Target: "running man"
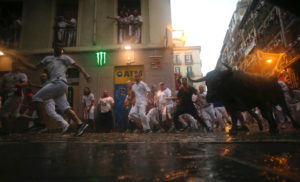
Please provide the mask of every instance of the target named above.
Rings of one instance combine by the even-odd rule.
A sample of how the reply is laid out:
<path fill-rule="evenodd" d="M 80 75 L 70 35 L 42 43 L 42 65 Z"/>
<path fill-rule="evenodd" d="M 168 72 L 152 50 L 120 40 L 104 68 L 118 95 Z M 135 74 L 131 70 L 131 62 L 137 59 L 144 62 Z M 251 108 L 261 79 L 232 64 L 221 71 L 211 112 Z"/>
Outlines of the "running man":
<path fill-rule="evenodd" d="M 33 100 L 37 105 L 39 117 L 42 118 L 42 114 L 43 102 L 50 99 L 53 99 L 60 110 L 67 114 L 70 118 L 78 124 L 78 129 L 74 136 L 81 136 L 86 128 L 88 127 L 88 124 L 82 122 L 77 115 L 71 108 L 68 102 L 66 97 L 66 93 L 68 86 L 67 84 L 66 73 L 68 66 L 73 66 L 79 70 L 84 76 L 88 83 L 91 79 L 90 75 L 86 72 L 84 68 L 73 60 L 73 59 L 68 56 L 62 55 L 63 51 L 63 46 L 57 43 L 54 47 L 54 55 L 45 57 L 42 61 L 34 65 L 27 62 L 22 59 L 18 59 L 21 63 L 30 69 L 35 70 L 41 69 L 45 67 L 49 74 L 50 79 L 48 84 L 46 85 L 34 95 Z"/>

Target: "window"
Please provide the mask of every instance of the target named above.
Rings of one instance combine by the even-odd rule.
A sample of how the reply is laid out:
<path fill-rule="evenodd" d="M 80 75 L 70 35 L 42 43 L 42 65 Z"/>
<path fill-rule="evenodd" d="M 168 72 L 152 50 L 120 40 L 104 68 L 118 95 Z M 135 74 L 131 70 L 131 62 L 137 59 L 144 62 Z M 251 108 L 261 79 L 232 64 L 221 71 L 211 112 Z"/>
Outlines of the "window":
<path fill-rule="evenodd" d="M 20 36 L 21 32 L 22 24 L 22 16 L 21 18 L 22 12 L 22 2 L 1 2 L 0 5 L 0 43 L 7 47 L 13 48 L 17 48 L 19 45 Z"/>
<path fill-rule="evenodd" d="M 55 29 L 54 42 L 60 42 L 64 44 L 64 46 L 68 47 L 72 47 L 76 46 L 77 28 L 78 1 L 76 0 L 59 0 L 61 1 L 56 1 L 56 10 Z"/>
<path fill-rule="evenodd" d="M 185 54 L 185 64 L 193 64 L 192 55 L 191 54 L 187 54 L 186 56 Z"/>
<path fill-rule="evenodd" d="M 188 75 L 193 76 L 192 66 L 187 66 L 187 73 Z"/>
<path fill-rule="evenodd" d="M 181 64 L 180 56 L 179 55 L 175 55 L 174 58 L 174 64 Z"/>
<path fill-rule="evenodd" d="M 180 67 L 175 67 L 175 73 L 180 73 Z"/>
<path fill-rule="evenodd" d="M 113 18 L 114 19 L 118 22 L 118 43 L 122 44 L 123 43 L 130 43 L 137 44 L 141 43 L 141 35 L 142 25 L 143 21 L 141 13 L 141 4 L 140 0 L 118 0 L 118 16 Z"/>

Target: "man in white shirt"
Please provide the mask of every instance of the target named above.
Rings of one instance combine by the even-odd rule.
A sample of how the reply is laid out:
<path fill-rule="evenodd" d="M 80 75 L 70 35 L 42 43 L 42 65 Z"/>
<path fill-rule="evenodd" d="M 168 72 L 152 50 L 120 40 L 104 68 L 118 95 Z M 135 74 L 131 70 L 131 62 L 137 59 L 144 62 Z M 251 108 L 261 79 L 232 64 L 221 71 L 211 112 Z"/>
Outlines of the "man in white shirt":
<path fill-rule="evenodd" d="M 62 55 L 63 51 L 62 44 L 57 43 L 54 47 L 54 55 L 45 57 L 42 61 L 35 65 L 29 63 L 22 58 L 18 59 L 19 61 L 27 67 L 33 70 L 37 70 L 43 68 L 43 66 L 46 68 L 50 76 L 49 83 L 41 89 L 34 95 L 33 100 L 37 105 L 39 116 L 42 119 L 42 112 L 43 102 L 50 99 L 53 99 L 60 110 L 65 113 L 74 121 L 78 124 L 78 129 L 74 136 L 81 136 L 88 125 L 82 122 L 77 115 L 71 108 L 67 100 L 66 96 L 66 92 L 68 88 L 66 76 L 67 67 L 72 65 L 72 66 L 78 69 L 84 76 L 88 83 L 91 79 L 90 75 L 86 72 L 84 68 L 78 64 L 71 58 L 67 56 Z"/>
<path fill-rule="evenodd" d="M 142 81 L 141 80 L 140 76 L 137 72 L 135 75 L 135 78 L 136 82 L 132 87 L 132 89 L 135 94 L 136 99 L 136 103 L 135 104 L 131 109 L 128 117 L 130 120 L 133 119 L 139 119 L 143 127 L 144 132 L 147 133 L 151 132 L 150 126 L 146 116 L 146 107 L 147 103 L 146 94 L 150 92 L 150 88 L 147 85 L 147 84 Z"/>
<path fill-rule="evenodd" d="M 99 113 L 100 117 L 100 119 L 104 127 L 104 131 L 108 133 L 109 132 L 113 133 L 112 132 L 113 126 L 113 119 L 112 110 L 114 106 L 114 99 L 110 96 L 109 95 L 107 90 L 105 90 L 103 91 L 103 95 L 98 101 L 98 105 L 97 109 Z"/>
<path fill-rule="evenodd" d="M 133 14 L 132 21 L 133 27 L 133 31 L 134 43 L 141 43 L 141 33 L 142 25 L 143 21 L 142 18 L 137 9 L 134 9 Z"/>
<path fill-rule="evenodd" d="M 118 23 L 118 29 L 119 39 L 119 43 L 125 43 L 123 42 L 127 41 L 128 28 L 129 22 L 128 15 L 125 14 L 125 10 L 120 10 L 119 16 L 113 17 L 115 16 L 107 16 L 108 19 L 112 19 L 117 21 Z"/>
<path fill-rule="evenodd" d="M 90 122 L 93 130 L 94 129 L 95 129 L 94 111 L 94 99 L 95 101 L 94 94 L 90 91 L 89 87 L 85 87 L 84 90 L 84 94 L 82 98 L 83 110 L 84 122 L 89 124 Z"/>
<path fill-rule="evenodd" d="M 20 67 L 19 63 L 14 62 L 13 64 L 12 62 L 12 71 L 4 75 L 2 80 L 1 89 L 4 93 L 3 94 L 5 100 L 1 109 L 1 113 L 2 129 L 1 134 L 6 135 L 4 134 L 8 134 L 8 121 L 10 117 L 14 117 L 15 118 L 19 116 L 20 107 L 23 101 L 24 96 L 23 93 L 22 88 L 28 85 L 28 80 L 26 74 L 22 73 Z"/>
<path fill-rule="evenodd" d="M 173 109 L 173 101 L 171 100 L 172 94 L 170 89 L 165 87 L 165 84 L 162 82 L 160 82 L 160 90 L 158 91 L 156 96 L 158 101 L 158 109 L 161 114 L 163 122 L 172 119 Z"/>
<path fill-rule="evenodd" d="M 217 120 L 216 116 L 215 111 L 212 104 L 207 102 L 206 97 L 205 87 L 202 85 L 200 85 L 199 88 L 199 96 L 198 94 L 199 100 L 198 104 L 200 103 L 201 112 L 202 118 L 203 116 L 204 121 L 209 128 L 212 128 L 212 124 Z"/>

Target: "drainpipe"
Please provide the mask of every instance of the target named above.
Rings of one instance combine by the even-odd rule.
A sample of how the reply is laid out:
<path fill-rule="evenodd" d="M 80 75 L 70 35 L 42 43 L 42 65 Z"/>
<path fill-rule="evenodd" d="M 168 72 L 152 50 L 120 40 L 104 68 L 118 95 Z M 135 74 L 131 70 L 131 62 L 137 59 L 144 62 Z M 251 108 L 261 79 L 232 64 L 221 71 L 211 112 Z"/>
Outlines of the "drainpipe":
<path fill-rule="evenodd" d="M 94 0 L 94 14 L 93 29 L 93 45 L 96 45 L 96 38 L 97 24 L 97 0 Z"/>
<path fill-rule="evenodd" d="M 276 6 L 276 11 L 279 18 L 281 30 L 281 35 L 285 49 L 287 46 L 285 35 L 285 31 L 283 23 L 281 16 L 281 12 L 279 8 L 277 7 Z"/>

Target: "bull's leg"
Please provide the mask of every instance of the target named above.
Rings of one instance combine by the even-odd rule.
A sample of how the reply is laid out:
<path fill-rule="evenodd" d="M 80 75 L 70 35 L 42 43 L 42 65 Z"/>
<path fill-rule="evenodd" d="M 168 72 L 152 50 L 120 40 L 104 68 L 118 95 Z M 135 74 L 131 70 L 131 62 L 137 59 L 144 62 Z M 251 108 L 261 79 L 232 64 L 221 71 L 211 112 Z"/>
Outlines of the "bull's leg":
<path fill-rule="evenodd" d="M 274 118 L 273 113 L 272 107 L 268 104 L 266 104 L 262 107 L 259 107 L 259 108 L 261 111 L 262 116 L 268 121 L 269 125 L 269 131 L 271 134 L 275 134 L 279 133 L 277 126 L 277 124 Z"/>
<path fill-rule="evenodd" d="M 240 130 L 245 132 L 249 132 L 250 131 L 248 127 L 246 126 L 245 121 L 245 120 L 242 113 L 241 112 L 237 112 L 237 117 L 239 120 L 241 124 L 241 126 Z"/>
<path fill-rule="evenodd" d="M 256 119 L 257 122 L 260 130 L 261 132 L 263 129 L 263 127 L 262 122 L 259 118 L 256 113 L 255 113 L 251 110 L 248 111 L 251 116 Z"/>
<path fill-rule="evenodd" d="M 286 115 L 291 121 L 294 128 L 299 129 L 300 127 L 299 125 L 294 119 L 290 113 L 290 111 L 287 105 L 281 105 L 281 107 L 283 110 L 284 115 Z"/>
<path fill-rule="evenodd" d="M 237 133 L 237 112 L 231 111 L 230 109 L 226 108 L 226 109 L 231 117 L 232 121 L 232 127 L 229 132 L 230 135 L 236 135 Z"/>

